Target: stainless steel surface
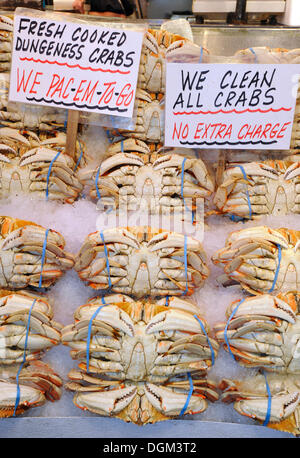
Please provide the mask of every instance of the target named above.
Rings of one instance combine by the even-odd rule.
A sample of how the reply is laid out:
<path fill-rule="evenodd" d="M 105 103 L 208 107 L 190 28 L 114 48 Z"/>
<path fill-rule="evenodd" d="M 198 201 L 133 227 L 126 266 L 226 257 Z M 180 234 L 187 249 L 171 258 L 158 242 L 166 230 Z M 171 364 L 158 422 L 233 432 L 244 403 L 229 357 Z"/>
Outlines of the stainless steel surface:
<path fill-rule="evenodd" d="M 299 48 L 300 38 L 300 28 L 294 27 L 276 27 L 222 26 L 218 27 L 212 26 L 210 27 L 192 24 L 194 42 L 210 50 L 210 55 L 227 56 L 233 55 L 237 50 L 250 47 L 265 46 L 292 49 Z"/>
<path fill-rule="evenodd" d="M 0 438 L 95 438 L 147 438 L 151 439 L 158 438 L 289 438 L 291 435 L 279 432 L 266 427 L 220 422 L 185 421 L 175 420 L 158 423 L 141 427 L 133 425 L 111 418 L 88 418 L 66 417 L 64 418 L 32 418 L 2 419 L 0 423 Z"/>
<path fill-rule="evenodd" d="M 222 13 L 235 12 L 236 6 L 236 0 L 193 0 L 192 9 L 193 13 Z M 280 13 L 284 12 L 285 8 L 285 0 L 247 0 L 246 12 L 251 13 Z"/>

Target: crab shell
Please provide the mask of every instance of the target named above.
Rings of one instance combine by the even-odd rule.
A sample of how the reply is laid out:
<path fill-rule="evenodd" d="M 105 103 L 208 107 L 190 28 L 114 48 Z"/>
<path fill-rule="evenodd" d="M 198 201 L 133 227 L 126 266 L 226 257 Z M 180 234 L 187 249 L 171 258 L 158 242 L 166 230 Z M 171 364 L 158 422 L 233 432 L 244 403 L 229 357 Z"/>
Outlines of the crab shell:
<path fill-rule="evenodd" d="M 132 298 L 118 294 L 103 297 L 94 298 L 76 310 L 74 315 L 75 323 L 65 327 L 62 332 L 62 343 L 71 347 L 71 357 L 80 361 L 79 370 L 72 370 L 69 374 L 70 381 L 65 388 L 76 392 L 74 402 L 78 407 L 106 416 L 114 416 L 138 424 L 152 423 L 179 415 L 185 405 L 190 387 L 190 383 L 186 378 L 187 372 L 192 376 L 194 389 L 184 414 L 203 412 L 207 406 L 206 398 L 213 401 L 218 399 L 215 384 L 206 379 L 206 372 L 212 364 L 212 351 L 217 356 L 218 344 L 214 339 L 208 337 L 210 333 L 207 323 L 199 314 L 199 308 L 190 301 L 175 297 L 170 297 L 167 305 L 165 299 L 158 302 L 143 300 L 135 302 Z M 88 351 L 87 342 L 89 325 L 91 330 L 91 339 Z M 87 351 L 90 356 L 88 369 L 87 364 Z"/>
<path fill-rule="evenodd" d="M 30 361 L 38 358 L 47 350 L 60 343 L 62 325 L 52 320 L 53 316 L 52 308 L 45 298 L 41 296 L 31 294 L 25 291 L 14 292 L 6 290 L 0 290 L 0 365 L 12 365 L 23 361 L 25 348 L 26 361 Z"/>
<path fill-rule="evenodd" d="M 57 132 L 45 135 L 39 136 L 30 131 L 18 131 L 14 129 L 5 127 L 0 129 L 0 197 L 5 198 L 12 194 L 27 193 L 44 200 L 54 200 L 66 203 L 73 203 L 79 196 L 83 188 L 83 184 L 79 181 L 77 168 L 80 169 L 80 162 L 83 164 L 86 160 L 75 162 L 72 157 L 65 153 L 66 139 L 66 134 Z M 80 158 L 84 157 L 83 153 Z"/>
<path fill-rule="evenodd" d="M 200 242 L 192 237 L 185 237 L 183 234 L 142 226 L 141 227 L 117 228 L 107 229 L 102 232 L 98 231 L 87 236 L 84 243 L 76 257 L 75 269 L 78 273 L 79 277 L 91 287 L 98 290 L 105 290 L 110 288 L 112 292 L 131 294 L 137 297 L 142 297 L 146 295 L 156 296 L 177 295 L 189 295 L 202 286 L 209 273 L 205 253 Z M 107 249 L 107 257 L 105 253 Z"/>
<path fill-rule="evenodd" d="M 65 127 L 67 116 L 67 111 L 62 110 L 58 111 L 49 108 L 39 107 L 32 110 L 27 107 L 20 108 L 19 104 L 12 102 L 7 102 L 6 106 L 0 112 L 0 123 L 4 126 L 22 130 L 25 129 L 36 131 L 38 132 L 43 131 L 52 131 L 54 132 Z M 2 67 L 0 62 L 0 71 L 3 71 Z"/>
<path fill-rule="evenodd" d="M 62 392 L 62 381 L 58 374 L 47 364 L 41 361 L 25 362 L 20 372 L 20 365 L 17 365 L 4 368 L 0 366 L 0 418 L 9 417 L 21 414 L 32 407 L 37 407 L 43 405 L 48 400 L 52 402 L 59 400 Z M 18 405 L 16 405 L 17 387 L 16 378 L 19 371 L 19 381 L 20 397 Z"/>
<path fill-rule="evenodd" d="M 227 337 L 231 353 L 240 364 L 246 367 L 259 367 L 268 371 L 292 374 L 300 374 L 299 352 L 300 332 L 300 317 L 298 313 L 299 298 L 297 294 L 290 293 L 283 295 L 273 296 L 269 294 L 264 294 L 252 297 L 248 297 L 243 300 L 232 302 L 226 312 L 227 322 L 215 325 L 215 335 L 220 344 L 224 346 L 225 350 L 229 351 L 225 338 Z"/>
<path fill-rule="evenodd" d="M 214 183 L 204 162 L 200 159 L 185 157 L 175 153 L 167 154 L 160 152 L 151 153 L 149 147 L 141 141 L 136 145 L 133 138 L 114 145 L 115 154 L 104 160 L 99 167 L 86 174 L 85 182 L 90 185 L 90 195 L 93 200 L 97 199 L 104 205 L 124 208 L 128 210 L 146 209 L 149 213 L 177 213 L 184 214 L 191 219 L 191 213 L 204 204 L 214 189 Z M 144 145 L 144 153 L 139 152 Z M 117 152 L 119 148 L 122 152 Z"/>
<path fill-rule="evenodd" d="M 134 109 L 133 120 L 135 124 L 133 128 L 126 130 L 120 129 L 119 132 L 122 136 L 134 138 L 152 143 L 163 143 L 164 139 L 164 99 L 162 94 L 149 93 L 142 89 L 137 89 L 136 94 L 136 104 Z"/>
<path fill-rule="evenodd" d="M 218 387 L 222 390 L 221 400 L 226 403 L 234 402 L 234 409 L 240 414 L 252 418 L 265 423 L 268 415 L 270 399 L 270 417 L 267 426 L 282 431 L 291 433 L 295 435 L 300 435 L 300 409 L 299 405 L 300 401 L 300 390 L 299 377 L 291 375 L 268 374 L 266 378 L 263 374 L 258 373 L 255 376 L 247 377 L 242 380 L 235 380 L 223 379 Z M 269 386 L 271 395 L 269 400 L 267 386 Z"/>
<path fill-rule="evenodd" d="M 8 72 L 10 69 L 11 54 L 12 48 L 13 26 L 13 20 L 10 16 L 0 15 L 0 72 Z"/>
<path fill-rule="evenodd" d="M 300 256 L 299 247 L 300 231 L 296 231 L 284 228 L 276 229 L 272 229 L 266 226 L 258 226 L 233 232 L 229 235 L 225 243 L 225 247 L 219 250 L 213 255 L 212 260 L 215 264 L 224 266 L 225 275 L 219 279 L 223 285 L 234 284 L 240 284 L 242 288 L 254 294 L 269 293 L 275 294 L 282 292 L 297 291 L 300 287 Z"/>
<path fill-rule="evenodd" d="M 271 48 L 267 46 L 265 47 L 256 47 L 243 49 L 236 52 L 235 55 L 241 62 L 250 63 L 261 63 L 265 64 L 270 63 L 298 63 L 300 55 L 300 49 L 289 50 L 284 48 Z"/>
<path fill-rule="evenodd" d="M 55 283 L 64 273 L 67 270 L 72 268 L 74 264 L 74 256 L 64 250 L 65 242 L 63 237 L 56 231 L 50 229 L 47 235 L 44 264 L 43 269 L 41 264 L 43 251 L 46 235 L 46 229 L 41 226 L 31 222 L 13 218 L 8 216 L 2 216 L 0 219 L 0 258 L 1 262 L 0 279 L 0 287 L 5 288 L 20 289 L 28 286 L 39 287 L 41 282 L 41 288 L 48 287 Z"/>
<path fill-rule="evenodd" d="M 180 35 L 174 34 L 164 30 L 158 30 L 149 29 L 145 35 L 142 48 L 138 80 L 138 87 L 147 91 L 150 93 L 165 93 L 165 82 L 166 60 L 184 62 L 185 60 L 189 61 L 194 57 L 200 55 L 201 50 L 199 46 L 195 45 L 190 41 Z"/>
<path fill-rule="evenodd" d="M 75 160 L 78 169 L 86 165 L 87 161 L 86 144 L 78 135 L 76 142 L 75 149 L 75 155 L 74 159 L 68 156 L 65 152 L 67 141 L 67 137 L 66 133 L 54 130 L 53 131 L 41 132 L 38 134 L 33 131 L 27 130 L 19 130 L 9 127 L 2 127 L 0 130 L 0 153 L 6 154 L 6 147 L 8 156 L 12 149 L 14 154 L 21 157 L 25 153 L 36 148 L 40 147 L 62 152 L 68 157 L 68 165 L 73 168 L 75 168 L 74 160 Z"/>
<path fill-rule="evenodd" d="M 217 189 L 214 199 L 214 203 L 221 213 L 235 215 L 244 218 L 254 218 L 260 215 L 283 215 L 287 214 L 300 213 L 300 162 L 284 161 L 278 160 L 274 161 L 254 162 L 242 165 L 243 170 L 238 166 L 228 168 L 224 174 L 223 181 Z M 244 171 L 248 180 L 245 180 L 243 171 Z"/>

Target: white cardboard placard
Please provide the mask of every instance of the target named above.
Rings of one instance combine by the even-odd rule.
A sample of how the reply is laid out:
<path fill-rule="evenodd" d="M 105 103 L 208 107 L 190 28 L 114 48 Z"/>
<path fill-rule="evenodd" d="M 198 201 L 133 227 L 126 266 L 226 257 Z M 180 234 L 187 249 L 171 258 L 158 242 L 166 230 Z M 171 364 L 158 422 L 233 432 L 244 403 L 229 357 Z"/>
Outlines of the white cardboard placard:
<path fill-rule="evenodd" d="M 300 65 L 292 64 L 211 64 L 167 63 L 166 75 L 165 134 L 165 146 L 171 147 L 239 149 L 277 149 L 284 150 L 290 148 L 291 137 L 300 70 Z"/>
<path fill-rule="evenodd" d="M 11 101 L 72 109 L 126 117 L 132 117 L 143 36 L 142 32 L 123 29 L 106 28 L 99 25 L 89 25 L 85 23 L 58 21 L 46 18 L 16 15 L 14 22 L 14 34 L 9 97 Z"/>

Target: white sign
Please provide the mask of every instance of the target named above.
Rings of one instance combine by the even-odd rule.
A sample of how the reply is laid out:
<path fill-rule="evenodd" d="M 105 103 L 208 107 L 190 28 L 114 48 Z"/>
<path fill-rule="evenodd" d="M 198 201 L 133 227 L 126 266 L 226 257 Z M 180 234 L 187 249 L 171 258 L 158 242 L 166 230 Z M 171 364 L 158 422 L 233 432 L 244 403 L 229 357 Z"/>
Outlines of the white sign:
<path fill-rule="evenodd" d="M 63 22 L 34 17 L 16 15 L 14 22 L 14 36 L 9 99 L 13 101 L 74 109 L 127 117 L 132 117 L 143 36 L 142 32 L 131 31 L 123 29 L 106 28 L 74 22 Z"/>
<path fill-rule="evenodd" d="M 261 149 L 289 149 L 291 137 L 300 70 L 300 65 L 246 64 L 209 64 L 167 63 L 166 82 L 165 146 L 176 146 L 192 148 Z"/>

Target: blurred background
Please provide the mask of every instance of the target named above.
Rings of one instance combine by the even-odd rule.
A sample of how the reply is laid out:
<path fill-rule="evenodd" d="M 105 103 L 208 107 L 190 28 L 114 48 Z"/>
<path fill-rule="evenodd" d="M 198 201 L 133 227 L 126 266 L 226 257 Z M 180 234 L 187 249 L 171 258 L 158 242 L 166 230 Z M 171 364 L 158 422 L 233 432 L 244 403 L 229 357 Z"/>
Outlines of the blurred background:
<path fill-rule="evenodd" d="M 300 26 L 300 0 L 84 0 L 0 0 L 0 9 L 13 9 L 18 6 L 45 9 L 53 9 L 57 11 L 71 11 L 84 14 L 93 14 L 115 16 L 125 16 L 154 19 L 168 19 L 187 18 L 190 22 L 200 24 L 239 24 L 271 26 L 277 25 Z"/>

